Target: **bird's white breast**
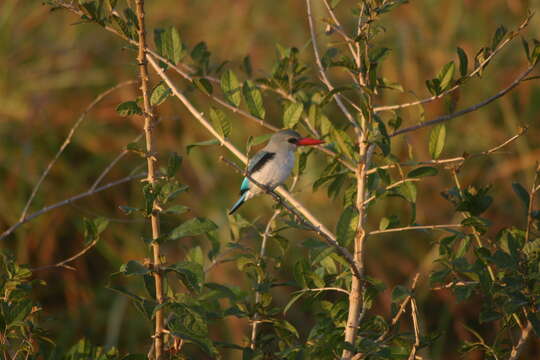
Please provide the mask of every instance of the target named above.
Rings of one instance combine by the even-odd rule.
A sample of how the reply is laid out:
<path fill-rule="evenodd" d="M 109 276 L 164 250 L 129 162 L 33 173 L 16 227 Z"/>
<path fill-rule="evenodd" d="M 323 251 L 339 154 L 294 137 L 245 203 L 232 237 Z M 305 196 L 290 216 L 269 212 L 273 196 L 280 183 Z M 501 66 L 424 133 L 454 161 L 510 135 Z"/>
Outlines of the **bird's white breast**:
<path fill-rule="evenodd" d="M 294 152 L 290 151 L 285 151 L 281 152 L 277 152 L 275 157 L 252 176 L 254 180 L 271 188 L 274 188 L 284 183 L 290 175 L 294 167 L 294 163 L 295 159 Z M 263 191 L 255 185 L 253 183 L 250 187 L 250 191 L 254 195 Z"/>

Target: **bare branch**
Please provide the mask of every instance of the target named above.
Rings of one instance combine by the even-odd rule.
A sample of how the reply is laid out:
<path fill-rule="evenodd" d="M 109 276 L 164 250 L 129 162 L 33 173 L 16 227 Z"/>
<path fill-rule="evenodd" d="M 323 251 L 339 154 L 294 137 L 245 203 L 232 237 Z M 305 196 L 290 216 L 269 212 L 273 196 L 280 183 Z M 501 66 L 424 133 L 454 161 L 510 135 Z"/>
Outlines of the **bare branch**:
<path fill-rule="evenodd" d="M 42 183 L 49 173 L 55 163 L 66 148 L 70 144 L 75 132 L 86 117 L 87 114 L 104 98 L 114 91 L 128 85 L 134 84 L 137 81 L 129 80 L 118 84 L 98 95 L 86 108 L 72 127 L 69 132 L 63 143 L 40 177 L 33 190 L 19 218 L 19 221 L 23 220 L 26 216 L 29 208 L 39 189 Z"/>
<path fill-rule="evenodd" d="M 24 224 L 34 219 L 43 214 L 55 209 L 74 202 L 81 199 L 95 194 L 113 187 L 133 180 L 142 178 L 147 175 L 144 173 L 125 177 L 107 184 L 99 187 L 93 190 L 89 190 L 64 200 L 45 207 L 40 210 L 28 215 L 22 220 L 19 221 L 3 232 L 0 236 L 0 240 L 4 239 L 12 233 L 19 227 Z"/>
<path fill-rule="evenodd" d="M 492 59 L 496 55 L 512 40 L 519 35 L 519 34 L 528 24 L 532 16 L 527 16 L 527 17 L 518 28 L 518 29 L 510 33 L 510 35 L 497 46 L 486 59 L 481 62 L 468 74 L 464 77 L 455 85 L 440 94 L 429 97 L 424 99 L 402 104 L 375 107 L 373 112 L 391 111 L 413 106 L 425 104 L 442 98 L 460 88 L 466 80 L 470 79 L 479 74 Z M 525 81 L 530 79 L 524 79 Z"/>
<path fill-rule="evenodd" d="M 463 162 L 470 159 L 483 156 L 487 156 L 493 154 L 497 152 L 508 145 L 513 142 L 526 133 L 527 128 L 519 128 L 518 133 L 509 138 L 502 143 L 494 147 L 484 151 L 477 153 L 469 154 L 465 156 L 461 156 L 457 157 L 442 159 L 419 161 L 413 161 L 381 166 L 376 167 L 369 170 L 368 173 L 369 174 L 375 173 L 378 169 L 388 169 L 397 167 L 425 165 L 445 165 L 451 163 L 459 162 Z"/>
<path fill-rule="evenodd" d="M 347 295 L 351 294 L 346 290 L 341 288 L 335 287 L 325 287 L 321 288 L 309 288 L 300 290 L 295 293 L 310 292 L 315 292 L 330 291 L 334 291 L 343 293 Z"/>
<path fill-rule="evenodd" d="M 496 94 L 475 105 L 453 113 L 438 117 L 432 120 L 428 121 L 409 127 L 396 131 L 389 136 L 392 137 L 413 131 L 418 129 L 437 124 L 462 116 L 468 113 L 473 112 L 485 106 L 498 99 L 506 94 L 522 82 L 525 77 L 533 70 L 535 66 L 531 65 L 508 86 L 500 91 Z"/>
<path fill-rule="evenodd" d="M 431 230 L 440 229 L 457 228 L 461 228 L 464 226 L 461 224 L 446 224 L 442 225 L 436 225 L 414 226 L 410 226 L 397 228 L 393 228 L 382 230 L 377 230 L 369 232 L 369 235 L 372 235 L 386 233 L 406 231 L 413 230 Z"/>

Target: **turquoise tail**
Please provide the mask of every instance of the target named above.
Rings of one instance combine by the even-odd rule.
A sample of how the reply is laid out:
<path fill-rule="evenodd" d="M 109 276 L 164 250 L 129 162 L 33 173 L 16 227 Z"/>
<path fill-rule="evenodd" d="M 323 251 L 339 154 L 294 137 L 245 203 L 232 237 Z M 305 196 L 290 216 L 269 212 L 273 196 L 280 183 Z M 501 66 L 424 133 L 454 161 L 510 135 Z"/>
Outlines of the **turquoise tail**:
<path fill-rule="evenodd" d="M 237 202 L 233 205 L 228 214 L 231 215 L 245 202 L 246 193 L 242 194 Z"/>

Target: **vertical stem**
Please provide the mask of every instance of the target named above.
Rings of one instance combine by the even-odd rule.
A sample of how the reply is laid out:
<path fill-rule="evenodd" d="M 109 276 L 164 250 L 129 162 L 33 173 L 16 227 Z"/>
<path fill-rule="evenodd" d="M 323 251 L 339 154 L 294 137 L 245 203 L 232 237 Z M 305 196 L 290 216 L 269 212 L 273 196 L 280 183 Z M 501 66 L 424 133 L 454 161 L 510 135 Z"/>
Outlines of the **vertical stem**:
<path fill-rule="evenodd" d="M 356 206 L 358 211 L 358 221 L 354 243 L 354 253 L 353 255 L 355 264 L 359 270 L 360 276 L 364 275 L 363 249 L 366 236 L 365 225 L 365 209 L 364 205 L 366 194 L 366 173 L 368 165 L 367 162 L 368 145 L 365 140 L 366 131 L 363 131 L 359 137 L 359 149 L 360 161 L 356 170 L 357 184 Z M 345 341 L 353 346 L 355 341 L 356 336 L 361 315 L 362 303 L 362 278 L 353 275 L 349 300 L 349 309 L 345 332 Z M 354 353 L 347 349 L 342 352 L 342 359 L 350 359 Z M 367 129 L 364 125 L 362 128 Z"/>
<path fill-rule="evenodd" d="M 138 37 L 139 41 L 137 58 L 141 84 L 140 88 L 143 96 L 144 114 L 144 129 L 146 142 L 147 158 L 147 167 L 148 171 L 147 180 L 149 184 L 153 186 L 156 181 L 155 169 L 157 160 L 153 153 L 155 153 L 153 139 L 154 116 L 149 97 L 149 82 L 146 58 L 146 36 L 145 23 L 144 0 L 136 0 L 136 10 L 138 22 Z M 163 278 L 160 267 L 161 261 L 160 244 L 154 241 L 152 244 L 153 259 L 153 274 L 155 282 L 155 286 L 156 298 L 158 305 L 163 303 Z M 154 344 L 155 360 L 161 360 L 163 357 L 163 334 L 164 322 L 163 309 L 156 310 L 155 321 Z M 152 239 L 157 240 L 160 235 L 159 210 L 154 200 L 152 215 L 150 217 L 152 232 Z"/>
<path fill-rule="evenodd" d="M 275 220 L 280 213 L 282 209 L 277 209 L 273 214 L 268 222 L 263 235 L 260 252 L 259 259 L 257 265 L 260 266 L 263 259 L 265 257 L 268 238 L 270 234 Z M 260 316 L 256 312 L 252 324 L 252 328 L 250 346 L 251 349 L 255 349 L 255 344 L 256 340 L 259 321 Z M 261 302 L 261 293 L 258 291 L 256 291 L 255 302 L 255 306 Z M 259 284 L 262 280 L 260 277 L 258 281 Z"/>

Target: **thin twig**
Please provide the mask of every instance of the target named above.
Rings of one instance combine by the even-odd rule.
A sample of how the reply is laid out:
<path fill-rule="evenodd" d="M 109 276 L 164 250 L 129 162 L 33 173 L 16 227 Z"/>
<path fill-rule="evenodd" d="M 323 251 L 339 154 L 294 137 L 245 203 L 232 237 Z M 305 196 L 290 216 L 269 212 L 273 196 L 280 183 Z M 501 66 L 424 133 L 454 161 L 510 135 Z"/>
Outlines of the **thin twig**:
<path fill-rule="evenodd" d="M 349 291 L 346 290 L 338 287 L 323 287 L 321 288 L 310 288 L 302 289 L 296 292 L 296 293 L 309 292 L 313 292 L 332 291 L 339 292 L 343 293 L 347 295 L 350 295 Z"/>
<path fill-rule="evenodd" d="M 482 107 L 487 105 L 503 96 L 507 93 L 513 89 L 522 82 L 525 77 L 534 69 L 535 65 L 531 65 L 509 85 L 505 88 L 500 91 L 496 94 L 488 98 L 481 102 L 469 107 L 453 113 L 438 117 L 434 119 L 409 127 L 396 131 L 388 136 L 392 137 L 413 131 L 429 126 L 441 123 L 464 115 L 468 113 L 476 111 Z"/>
<path fill-rule="evenodd" d="M 238 165 L 222 157 L 221 160 L 249 179 L 251 184 L 255 185 L 270 195 L 282 206 L 289 212 L 296 217 L 298 221 L 308 228 L 321 236 L 327 244 L 334 247 L 344 258 L 351 266 L 351 270 L 355 276 L 361 278 L 359 270 L 356 265 L 353 257 L 347 249 L 339 245 L 335 239 L 335 238 L 329 236 L 326 232 L 322 231 L 318 224 L 314 224 L 310 219 L 306 219 L 305 214 L 293 204 L 290 205 L 283 199 L 290 200 L 284 196 L 284 199 L 280 196 L 281 194 L 267 187 L 253 179 L 250 175 L 245 173 Z"/>
<path fill-rule="evenodd" d="M 442 98 L 458 89 L 463 85 L 465 81 L 472 78 L 485 68 L 485 67 L 492 59 L 500 51 L 524 29 L 528 24 L 531 18 L 532 17 L 528 16 L 520 25 L 516 31 L 511 32 L 509 37 L 502 41 L 490 55 L 476 66 L 471 72 L 464 77 L 455 85 L 440 94 L 429 97 L 424 99 L 402 104 L 375 107 L 373 112 L 389 111 L 401 109 L 408 107 L 425 104 L 436 100 Z"/>
<path fill-rule="evenodd" d="M 66 259 L 51 265 L 43 266 L 31 269 L 32 272 L 51 269 L 60 267 L 63 268 L 70 270 L 77 270 L 73 267 L 66 264 L 75 260 L 79 258 L 85 254 L 96 245 L 99 240 L 100 239 L 95 239 L 80 251 L 74 255 Z"/>
<path fill-rule="evenodd" d="M 306 8 L 309 25 L 310 32 L 311 36 L 311 40 L 314 52 L 316 63 L 318 67 L 321 79 L 328 89 L 328 90 L 333 92 L 334 88 L 327 76 L 321 61 L 319 52 L 317 42 L 311 9 L 311 0 L 306 0 Z M 350 112 L 343 103 L 339 94 L 335 93 L 334 92 L 333 96 L 338 106 L 351 124 L 352 124 L 357 134 L 360 130 L 354 118 Z"/>
<path fill-rule="evenodd" d="M 408 182 L 418 182 L 422 180 L 418 178 L 407 178 L 402 180 L 401 180 L 394 183 L 388 186 L 384 189 L 384 192 L 388 191 L 401 185 Z M 377 198 L 380 194 L 378 195 L 374 195 L 365 200 L 363 204 L 366 205 Z"/>
<path fill-rule="evenodd" d="M 415 337 L 415 342 L 412 347 L 408 360 L 414 360 L 416 356 L 416 352 L 418 347 L 420 346 L 420 332 L 418 320 L 417 315 L 418 310 L 415 298 L 413 296 L 410 301 L 411 305 L 411 316 L 413 321 L 413 325 Z"/>
<path fill-rule="evenodd" d="M 380 169 L 388 169 L 398 167 L 408 167 L 422 165 L 445 165 L 450 163 L 461 162 L 475 158 L 483 156 L 487 156 L 492 154 L 498 151 L 513 142 L 526 133 L 527 129 L 526 127 L 522 127 L 518 129 L 518 133 L 509 138 L 502 143 L 494 147 L 484 151 L 463 156 L 455 157 L 451 158 L 430 160 L 405 162 L 397 164 L 393 164 L 375 167 L 368 170 L 368 175 L 376 172 Z"/>
<path fill-rule="evenodd" d="M 265 255 L 267 242 L 270 235 L 272 226 L 274 222 L 277 217 L 281 212 L 281 208 L 277 208 L 274 212 L 267 224 L 263 233 L 260 251 L 259 258 L 257 265 L 259 267 Z M 259 321 L 259 313 L 255 312 L 252 323 L 252 328 L 250 346 L 251 349 L 255 349 L 255 342 L 256 340 Z M 262 296 L 260 291 L 256 290 L 255 305 L 259 304 Z M 260 283 L 261 279 L 258 280 Z"/>
<path fill-rule="evenodd" d="M 443 225 L 436 225 L 414 226 L 410 226 L 397 228 L 393 228 L 381 230 L 377 230 L 369 232 L 369 235 L 372 235 L 386 233 L 406 231 L 413 230 L 430 230 L 441 229 L 456 228 L 460 228 L 464 226 L 461 224 L 445 224 Z"/>
<path fill-rule="evenodd" d="M 63 143 L 40 177 L 24 207 L 24 208 L 19 218 L 19 221 L 23 220 L 26 216 L 29 208 L 39 189 L 42 183 L 49 173 L 55 163 L 66 148 L 70 143 L 77 129 L 84 120 L 89 112 L 102 100 L 112 92 L 118 89 L 128 85 L 134 84 L 137 81 L 129 80 L 118 84 L 98 95 L 86 108 L 72 127 L 69 132 Z"/>
<path fill-rule="evenodd" d="M 142 178 L 146 176 L 146 173 L 140 174 L 128 176 L 101 186 L 93 190 L 89 190 L 66 199 L 43 208 L 27 216 L 23 219 L 14 224 L 0 235 L 0 240 L 2 240 L 8 236 L 12 233 L 19 227 L 24 224 L 34 219 L 43 214 L 55 209 L 74 202 L 81 199 L 95 194 L 102 191 L 106 190 L 110 188 L 133 180 Z"/>

